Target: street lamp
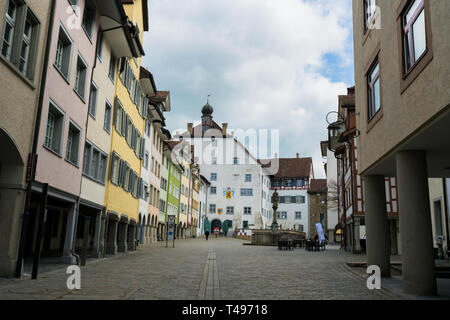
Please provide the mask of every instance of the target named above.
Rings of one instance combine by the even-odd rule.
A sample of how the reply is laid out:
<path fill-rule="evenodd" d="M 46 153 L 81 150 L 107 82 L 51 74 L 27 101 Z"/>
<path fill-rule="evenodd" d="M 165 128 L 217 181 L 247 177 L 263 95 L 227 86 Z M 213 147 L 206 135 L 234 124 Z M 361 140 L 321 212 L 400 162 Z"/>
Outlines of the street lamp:
<path fill-rule="evenodd" d="M 328 149 L 333 152 L 335 152 L 342 144 L 339 140 L 342 134 L 345 130 L 345 119 L 340 113 L 333 111 L 327 114 L 327 121 L 329 125 L 327 129 L 328 129 Z M 337 121 L 330 123 L 328 120 L 329 115 L 333 113 L 337 113 L 338 117 Z"/>

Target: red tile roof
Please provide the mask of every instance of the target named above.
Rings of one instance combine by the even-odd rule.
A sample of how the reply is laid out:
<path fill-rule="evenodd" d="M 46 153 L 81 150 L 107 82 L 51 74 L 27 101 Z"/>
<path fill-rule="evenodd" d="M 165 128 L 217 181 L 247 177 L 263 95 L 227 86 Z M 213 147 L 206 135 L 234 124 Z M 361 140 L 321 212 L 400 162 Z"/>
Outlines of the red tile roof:
<path fill-rule="evenodd" d="M 310 183 L 310 186 L 308 192 L 311 193 L 326 193 L 327 191 L 327 180 L 325 179 L 312 179 Z"/>
<path fill-rule="evenodd" d="M 310 177 L 312 169 L 313 162 L 311 157 L 306 158 L 282 158 L 278 159 L 279 165 L 278 172 L 273 176 L 280 178 L 306 178 Z M 257 160 L 262 166 L 263 168 L 272 166 L 271 165 L 270 160 Z M 272 159 L 271 161 L 276 161 L 277 159 Z"/>

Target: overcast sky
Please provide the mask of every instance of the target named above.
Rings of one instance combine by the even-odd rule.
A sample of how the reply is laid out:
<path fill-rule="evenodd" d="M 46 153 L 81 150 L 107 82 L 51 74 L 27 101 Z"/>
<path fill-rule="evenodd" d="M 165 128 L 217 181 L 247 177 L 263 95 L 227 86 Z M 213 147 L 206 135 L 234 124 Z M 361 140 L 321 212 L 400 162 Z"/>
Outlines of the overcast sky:
<path fill-rule="evenodd" d="M 210 102 L 214 109 L 213 118 L 219 125 L 226 121 L 230 128 L 280 129 L 280 157 L 295 157 L 297 152 L 302 157 L 313 157 L 316 178 L 324 177 L 323 162 L 320 152 L 320 141 L 327 139 L 325 115 L 330 111 L 337 109 L 337 95 L 346 93 L 346 88 L 353 85 L 353 58 L 351 0 L 151 0 L 150 5 L 150 30 L 145 36 L 144 44 L 146 55 L 142 64 L 153 73 L 158 90 L 169 90 L 171 94 L 172 111 L 166 114 L 166 123 L 169 130 L 185 129 L 188 122 L 200 121 L 202 107 L 206 102 L 207 95 L 211 94 Z"/>

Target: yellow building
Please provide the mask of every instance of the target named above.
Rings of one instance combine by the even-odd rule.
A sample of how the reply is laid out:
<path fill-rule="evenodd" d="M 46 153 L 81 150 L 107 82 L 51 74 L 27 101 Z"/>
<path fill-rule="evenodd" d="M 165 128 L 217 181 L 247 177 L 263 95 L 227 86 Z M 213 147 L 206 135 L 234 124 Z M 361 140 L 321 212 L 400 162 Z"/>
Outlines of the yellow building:
<path fill-rule="evenodd" d="M 111 131 L 111 144 L 109 168 L 109 174 L 106 181 L 105 204 L 108 219 L 106 225 L 107 239 L 106 254 L 114 254 L 118 251 L 123 252 L 135 249 L 136 230 L 139 217 L 139 199 L 143 191 L 143 186 L 141 176 L 141 168 L 145 146 L 144 141 L 145 121 L 148 105 L 148 96 L 155 93 L 146 91 L 147 86 L 140 86 L 140 71 L 142 59 L 144 52 L 142 44 L 143 40 L 143 31 L 148 31 L 148 7 L 147 0 L 135 0 L 131 2 L 122 2 L 128 19 L 128 24 L 132 30 L 132 39 L 127 39 L 134 52 L 132 57 L 121 58 L 112 68 L 116 69 L 114 80 L 115 86 L 114 113 L 113 127 Z"/>

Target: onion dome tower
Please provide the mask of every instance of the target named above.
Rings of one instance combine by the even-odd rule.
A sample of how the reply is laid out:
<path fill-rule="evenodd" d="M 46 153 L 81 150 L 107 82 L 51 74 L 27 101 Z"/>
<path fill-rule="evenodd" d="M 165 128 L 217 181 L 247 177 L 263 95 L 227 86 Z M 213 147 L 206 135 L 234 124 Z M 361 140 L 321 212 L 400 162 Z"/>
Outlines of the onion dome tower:
<path fill-rule="evenodd" d="M 202 124 L 203 132 L 212 127 L 212 118 L 213 108 L 209 103 L 209 96 L 208 94 L 207 102 L 205 106 L 204 105 L 201 111 L 202 111 Z"/>

